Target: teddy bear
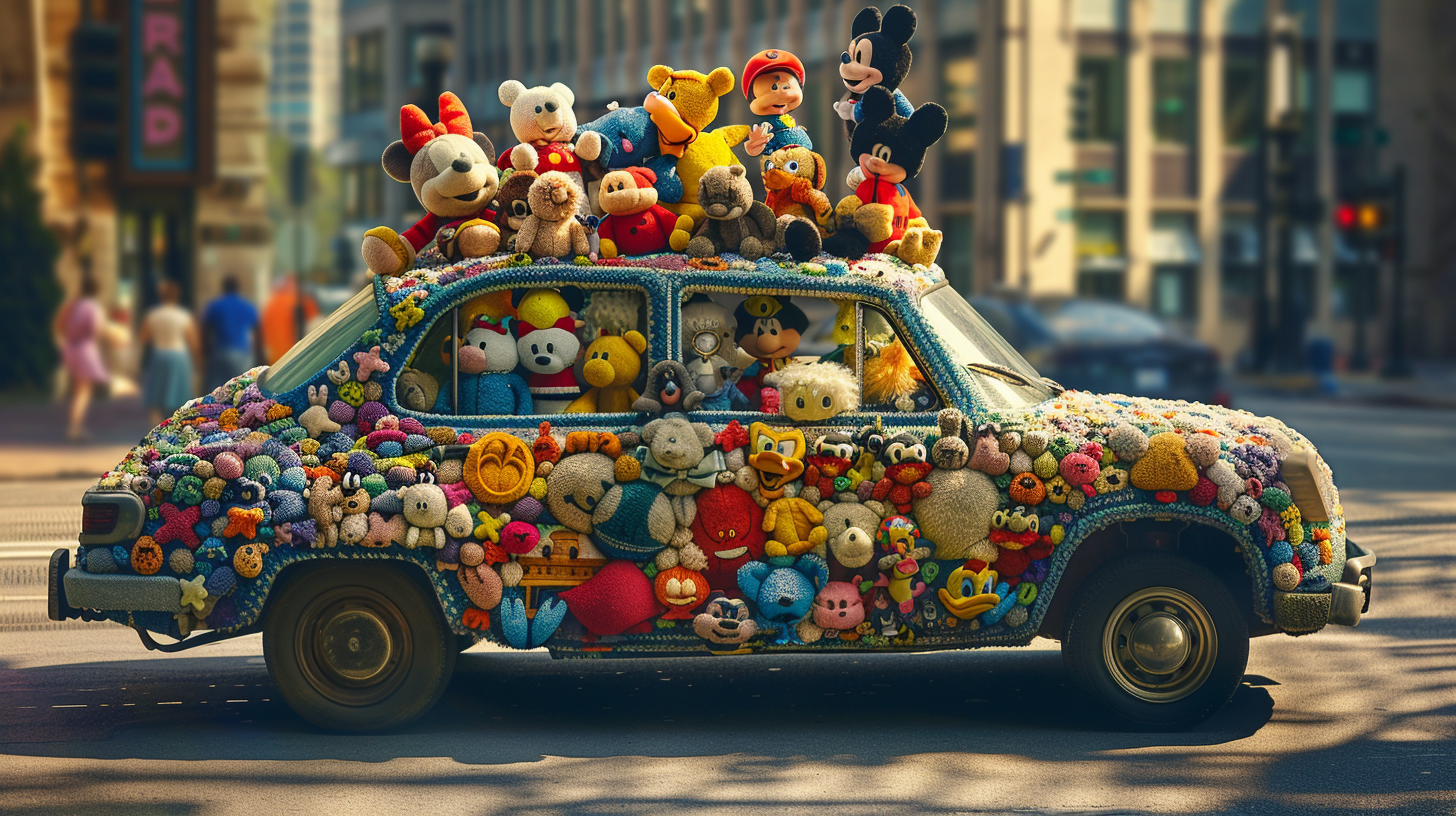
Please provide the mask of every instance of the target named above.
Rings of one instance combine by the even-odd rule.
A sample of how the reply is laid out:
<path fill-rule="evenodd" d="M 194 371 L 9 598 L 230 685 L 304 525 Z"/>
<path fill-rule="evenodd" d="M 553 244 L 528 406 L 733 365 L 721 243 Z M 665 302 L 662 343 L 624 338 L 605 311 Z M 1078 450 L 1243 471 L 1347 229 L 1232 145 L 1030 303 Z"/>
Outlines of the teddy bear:
<path fill-rule="evenodd" d="M 851 139 L 850 155 L 855 157 L 865 177 L 853 194 L 841 200 L 835 209 L 839 225 L 834 235 L 824 241 L 824 250 L 834 255 L 858 260 L 867 253 L 887 252 L 911 264 L 932 264 L 943 240 L 941 232 L 930 230 L 903 182 L 921 171 L 926 150 L 943 136 L 949 123 L 945 109 L 931 102 L 923 105 L 907 118 L 895 112 L 889 91 L 871 86 L 863 98 L 865 117 Z"/>
<path fill-rule="evenodd" d="M 501 169 L 529 170 L 541 175 L 551 171 L 564 173 L 581 194 L 572 203 L 583 216 L 590 214 L 580 159 L 595 161 L 601 153 L 602 143 L 600 133 L 585 132 L 573 142 L 578 127 L 573 107 L 575 99 L 573 91 L 563 83 L 528 88 L 517 80 L 509 80 L 499 85 L 498 96 L 501 102 L 509 108 L 512 131 L 520 143 L 500 156 L 498 163 Z"/>
<path fill-rule="evenodd" d="M 528 384 L 515 370 L 519 362 L 517 342 L 508 328 L 513 318 L 507 317 L 495 322 L 482 314 L 473 319 L 471 328 L 463 336 L 456 354 L 460 375 L 458 383 L 458 405 L 453 406 L 453 413 L 462 416 L 506 415 L 523 416 L 533 414 L 533 404 Z M 451 392 L 442 388 L 433 407 L 435 413 L 452 414 Z"/>
<path fill-rule="evenodd" d="M 689 529 L 696 516 L 696 505 L 693 498 L 702 489 L 715 487 L 726 470 L 724 454 L 714 447 L 714 433 L 706 423 L 693 423 L 680 413 L 648 421 L 641 433 L 642 444 L 633 453 L 642 466 L 640 478 L 660 485 L 670 497 L 680 533 L 688 538 L 692 535 Z"/>
<path fill-rule="evenodd" d="M 630 330 L 620 335 L 613 335 L 602 329 L 600 335 L 587 347 L 582 375 L 591 388 L 567 406 L 564 413 L 622 413 L 630 411 L 632 403 L 640 396 L 632 386 L 641 370 L 641 355 L 646 349 L 646 337 L 636 330 Z"/>
<path fill-rule="evenodd" d="M 500 245 L 500 231 L 494 222 L 495 213 L 489 209 L 499 184 L 493 145 L 484 134 L 474 131 L 462 101 L 449 91 L 439 96 L 440 122 L 433 125 L 426 114 L 413 104 L 401 107 L 401 139 L 390 144 L 383 153 L 382 164 L 386 174 L 398 182 L 409 183 L 426 214 L 402 234 L 382 225 L 365 232 L 361 253 L 371 273 L 388 276 L 400 274 L 412 266 L 418 254 L 433 240 L 444 256 L 453 261 L 494 254 Z"/>
<path fill-rule="evenodd" d="M 710 167 L 702 174 L 698 191 L 698 200 L 706 219 L 685 249 L 689 257 L 702 258 L 734 252 L 749 260 L 755 260 L 771 253 L 777 225 L 773 212 L 762 202 L 754 200 L 752 187 L 745 176 L 745 168 L 741 165 Z"/>
<path fill-rule="evenodd" d="M 500 250 L 505 251 L 514 251 L 514 239 L 530 213 L 528 195 L 530 187 L 537 177 L 536 172 L 528 171 L 513 171 L 500 185 L 495 201 L 494 208 L 496 213 L 495 222 L 500 231 L 501 237 Z"/>
<path fill-rule="evenodd" d="M 584 226 L 576 217 L 578 205 L 584 194 L 567 175 L 558 171 L 551 171 L 542 174 L 533 181 L 528 191 L 528 203 L 530 212 L 515 237 L 515 251 L 530 254 L 532 258 L 582 256 L 590 253 L 589 237 Z"/>
<path fill-rule="evenodd" d="M 314 548 L 333 547 L 338 545 L 339 524 L 343 516 L 344 495 L 342 489 L 334 483 L 333 478 L 328 475 L 321 475 L 313 481 L 303 494 L 307 501 L 309 514 L 314 522 L 317 533 L 314 543 Z"/>
<path fill-rule="evenodd" d="M 833 107 L 845 124 L 846 136 L 852 138 L 857 125 L 865 119 L 861 99 L 871 87 L 878 86 L 893 93 L 894 109 L 902 116 L 908 118 L 914 109 L 899 87 L 908 74 L 912 61 L 912 53 L 908 45 L 917 25 L 917 18 L 913 10 L 903 5 L 895 5 L 882 16 L 876 7 L 866 7 L 857 14 L 852 23 L 852 37 L 847 49 L 841 56 L 841 64 L 838 70 L 848 92 Z"/>
<path fill-rule="evenodd" d="M 761 174 L 766 193 L 765 202 L 777 218 L 789 216 L 805 219 L 815 224 L 821 236 L 829 234 L 834 226 L 834 206 L 823 191 L 827 173 L 824 158 L 803 145 L 789 145 L 764 156 L 761 160 Z"/>
<path fill-rule="evenodd" d="M 339 526 L 338 541 L 342 544 L 350 545 L 360 543 L 367 533 L 369 524 L 367 515 L 373 498 L 362 485 L 360 475 L 356 473 L 345 473 L 342 478 L 341 489 L 345 491 L 340 509 L 342 514 Z"/>
<path fill-rule="evenodd" d="M 678 202 L 667 204 L 667 209 L 677 214 L 690 216 L 695 224 L 701 224 L 705 216 L 699 201 L 700 178 L 711 167 L 739 165 L 731 149 L 749 136 L 749 126 L 729 126 L 710 131 L 706 130 L 718 113 L 719 98 L 733 91 L 735 80 L 732 71 L 725 67 L 716 68 L 707 75 L 691 70 L 675 70 L 666 65 L 655 65 L 648 71 L 648 82 L 652 90 L 643 105 L 658 131 L 658 148 L 661 155 L 678 157 L 676 171 L 683 184 L 683 196 Z"/>
<path fill-rule="evenodd" d="M 687 247 L 694 226 L 691 217 L 675 215 L 658 203 L 658 192 L 654 186 L 657 176 L 651 169 L 638 167 L 610 171 L 603 178 L 598 193 L 599 208 L 608 215 L 598 225 L 601 258 L 652 254 L 670 249 L 679 253 Z"/>
<path fill-rule="evenodd" d="M 517 338 L 517 352 L 520 363 L 528 372 L 527 381 L 535 414 L 552 414 L 561 412 L 582 393 L 572 368 L 582 348 L 575 332 L 581 323 L 573 317 L 573 311 L 580 308 L 582 300 L 580 291 L 570 287 L 562 291 L 546 288 L 512 291 L 512 306 L 516 309 L 517 321 L 511 327 Z"/>
<path fill-rule="evenodd" d="M 745 597 L 754 602 L 758 610 L 758 616 L 770 627 L 782 629 L 776 644 L 801 643 L 795 625 L 810 614 L 814 598 L 827 582 L 827 568 L 823 559 L 809 553 L 796 559 L 791 566 L 776 566 L 760 561 L 749 562 L 739 569 L 738 582 Z"/>
<path fill-rule="evenodd" d="M 632 167 L 640 167 L 652 171 L 655 179 L 652 185 L 657 192 L 659 204 L 678 203 L 684 192 L 682 181 L 676 171 L 678 156 L 660 153 L 657 127 L 645 107 L 619 108 L 614 102 L 608 105 L 608 114 L 580 126 L 580 133 L 594 132 L 601 135 L 601 152 L 594 164 L 585 165 L 583 169 L 588 181 L 588 191 L 595 210 L 600 210 L 599 193 L 600 180 L 607 172 Z"/>
<path fill-rule="evenodd" d="M 438 486 L 430 474 L 424 473 L 418 483 L 399 488 L 397 492 L 403 507 L 402 514 L 407 524 L 404 545 L 411 548 L 420 547 L 436 548 L 446 546 L 445 525 L 448 513 L 448 501 L 443 489 Z"/>
<path fill-rule="evenodd" d="M 664 360 L 653 366 L 649 371 L 643 394 L 631 406 L 632 410 L 659 415 L 667 413 L 696 410 L 706 396 L 696 388 L 694 380 L 686 366 L 675 360 Z"/>

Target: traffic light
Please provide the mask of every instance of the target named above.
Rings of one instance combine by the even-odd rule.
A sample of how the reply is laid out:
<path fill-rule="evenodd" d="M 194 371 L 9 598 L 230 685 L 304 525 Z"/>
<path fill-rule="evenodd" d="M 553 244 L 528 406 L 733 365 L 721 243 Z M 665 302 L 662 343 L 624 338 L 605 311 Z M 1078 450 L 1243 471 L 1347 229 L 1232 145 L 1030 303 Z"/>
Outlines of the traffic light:
<path fill-rule="evenodd" d="M 1348 195 L 1337 204 L 1334 210 L 1335 226 L 1355 247 L 1387 248 L 1391 240 L 1398 236 L 1398 195 L 1394 185 L 1385 182 L 1364 183 L 1356 189 L 1349 191 Z"/>
<path fill-rule="evenodd" d="M 73 32 L 70 43 L 72 151 L 78 159 L 105 159 L 117 157 L 120 144 L 121 83 L 120 28 L 116 24 L 83 19 Z"/>
<path fill-rule="evenodd" d="M 1358 209 L 1355 204 L 1348 202 L 1340 202 L 1335 209 L 1335 222 L 1338 229 L 1342 232 L 1348 232 L 1352 230 L 1356 227 L 1358 220 Z"/>

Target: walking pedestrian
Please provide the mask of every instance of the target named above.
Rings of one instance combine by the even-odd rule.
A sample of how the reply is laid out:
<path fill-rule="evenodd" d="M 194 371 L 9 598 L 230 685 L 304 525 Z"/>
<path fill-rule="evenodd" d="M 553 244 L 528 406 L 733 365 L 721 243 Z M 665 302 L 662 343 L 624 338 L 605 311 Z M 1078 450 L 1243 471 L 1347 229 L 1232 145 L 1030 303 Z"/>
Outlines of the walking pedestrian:
<path fill-rule="evenodd" d="M 203 315 L 203 337 L 206 356 L 206 384 L 210 389 L 254 367 L 258 355 L 259 331 L 258 333 L 259 314 L 257 308 L 239 293 L 239 283 L 236 277 L 230 276 L 223 280 L 223 293 L 208 304 Z"/>
<path fill-rule="evenodd" d="M 94 395 L 95 388 L 108 382 L 109 374 L 102 360 L 98 342 L 103 326 L 103 311 L 96 299 L 98 285 L 90 275 L 84 275 L 76 294 L 58 309 L 53 326 L 69 381 L 68 440 L 83 441 L 89 437 L 86 420 L 89 407 Z"/>
<path fill-rule="evenodd" d="M 144 378 L 143 397 L 153 425 L 159 424 L 164 416 L 169 416 L 195 393 L 193 385 L 194 361 L 200 359 L 200 343 L 196 324 L 191 314 L 180 305 L 181 289 L 175 281 L 163 280 L 157 289 L 161 301 L 145 316 L 138 340 L 143 349 L 150 346 L 150 356 Z"/>

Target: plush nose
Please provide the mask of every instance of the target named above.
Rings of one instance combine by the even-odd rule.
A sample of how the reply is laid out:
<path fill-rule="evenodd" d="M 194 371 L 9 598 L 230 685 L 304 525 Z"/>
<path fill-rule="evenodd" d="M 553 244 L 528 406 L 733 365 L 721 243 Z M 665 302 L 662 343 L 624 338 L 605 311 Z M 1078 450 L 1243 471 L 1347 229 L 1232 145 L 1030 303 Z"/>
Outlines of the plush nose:
<path fill-rule="evenodd" d="M 539 355 L 535 357 L 536 364 L 543 366 L 547 365 L 553 361 L 551 357 L 543 355 Z"/>
<path fill-rule="evenodd" d="M 778 600 L 779 605 L 786 608 L 791 607 L 794 603 L 794 599 L 788 596 L 781 596 Z"/>
<path fill-rule="evenodd" d="M 461 156 L 452 161 L 451 166 L 456 172 L 467 173 L 471 171 L 473 167 L 473 163 L 467 157 L 462 154 Z"/>
<path fill-rule="evenodd" d="M 725 620 L 719 620 L 719 627 L 725 630 L 733 631 L 739 628 L 739 623 L 735 620 Z"/>

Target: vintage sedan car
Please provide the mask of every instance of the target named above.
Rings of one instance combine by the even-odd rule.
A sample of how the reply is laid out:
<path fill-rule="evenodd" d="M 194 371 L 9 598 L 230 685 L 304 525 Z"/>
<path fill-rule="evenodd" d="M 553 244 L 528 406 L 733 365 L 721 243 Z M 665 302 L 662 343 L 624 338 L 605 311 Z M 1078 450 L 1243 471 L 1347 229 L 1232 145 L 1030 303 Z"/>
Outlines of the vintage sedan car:
<path fill-rule="evenodd" d="M 1224 705 L 1242 681 L 1250 637 L 1356 624 L 1368 606 L 1374 556 L 1350 541 L 1332 475 L 1309 441 L 1277 420 L 1200 404 L 1067 391 L 1044 379 L 947 284 L 939 268 L 911 267 L 883 256 L 805 264 L 664 255 L 591 264 L 499 256 L 376 279 L 270 368 L 253 370 L 179 409 L 84 495 L 84 526 L 75 558 L 62 549 L 51 559 L 51 617 L 115 620 L 135 629 L 149 648 L 174 650 L 261 630 L 268 666 L 283 698 L 302 716 L 329 729 L 398 727 L 439 700 L 460 649 L 481 640 L 573 658 L 953 649 L 1059 639 L 1073 678 L 1126 724 L 1145 727 L 1186 727 Z M 798 353 L 809 319 L 833 307 L 835 348 L 811 357 Z"/>

